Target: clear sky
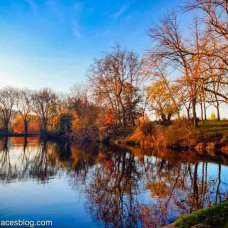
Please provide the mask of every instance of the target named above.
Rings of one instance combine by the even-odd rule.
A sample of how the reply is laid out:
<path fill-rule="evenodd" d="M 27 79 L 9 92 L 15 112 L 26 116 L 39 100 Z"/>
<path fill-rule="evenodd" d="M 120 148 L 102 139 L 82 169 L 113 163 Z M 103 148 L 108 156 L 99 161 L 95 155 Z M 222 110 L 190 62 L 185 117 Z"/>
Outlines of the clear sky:
<path fill-rule="evenodd" d="M 130 1 L 116 0 L 85 0 L 81 1 L 73 0 L 0 0 L 0 87 L 7 85 L 18 87 L 28 87 L 37 89 L 41 87 L 50 87 L 55 90 L 67 92 L 73 84 L 85 82 L 85 78 L 86 72 L 94 57 L 99 57 L 106 51 L 117 44 L 135 51 L 140 55 L 150 47 L 150 40 L 147 35 L 147 31 L 150 25 L 155 22 L 167 11 L 169 11 L 176 7 L 181 1 L 175 0 L 134 0 Z"/>

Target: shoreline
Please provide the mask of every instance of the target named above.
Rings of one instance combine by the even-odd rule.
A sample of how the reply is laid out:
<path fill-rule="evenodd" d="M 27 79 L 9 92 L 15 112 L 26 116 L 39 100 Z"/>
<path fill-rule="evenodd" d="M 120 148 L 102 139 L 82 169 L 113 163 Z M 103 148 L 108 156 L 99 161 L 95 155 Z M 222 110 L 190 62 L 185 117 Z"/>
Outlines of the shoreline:
<path fill-rule="evenodd" d="M 28 134 L 22 133 L 10 133 L 4 134 L 6 133 L 0 133 L 0 138 L 9 137 L 37 137 L 41 135 L 38 133 L 26 133 Z"/>
<path fill-rule="evenodd" d="M 202 208 L 191 213 L 187 213 L 182 215 L 178 218 L 177 217 L 176 221 L 170 224 L 163 226 L 163 228 L 176 228 L 174 227 L 181 228 L 192 228 L 190 227 L 198 228 L 223 227 L 227 227 L 228 225 L 228 220 L 227 222 L 228 214 L 228 201 L 226 200 L 216 204 L 215 204 L 209 207 Z"/>
<path fill-rule="evenodd" d="M 132 135 L 128 137 L 117 139 L 116 140 L 111 138 L 108 140 L 93 140 L 85 138 L 69 137 L 64 135 L 60 135 L 55 132 L 51 132 L 44 135 L 37 133 L 7 133 L 9 134 L 0 133 L 0 138 L 15 137 L 40 137 L 41 139 L 59 140 L 69 141 L 83 143 L 99 143 L 107 145 L 128 146 L 137 146 L 154 149 L 170 149 L 174 151 L 186 151 L 193 150 L 197 153 L 201 154 L 205 153 L 205 152 L 209 154 L 214 153 L 220 153 L 228 155 L 228 143 L 222 143 L 216 138 L 209 141 L 207 140 L 201 141 L 193 145 L 187 145 L 187 143 L 180 143 L 174 142 L 169 145 L 162 145 L 164 144 L 157 145 L 155 142 L 157 138 L 144 138 L 139 140 L 129 139 Z"/>

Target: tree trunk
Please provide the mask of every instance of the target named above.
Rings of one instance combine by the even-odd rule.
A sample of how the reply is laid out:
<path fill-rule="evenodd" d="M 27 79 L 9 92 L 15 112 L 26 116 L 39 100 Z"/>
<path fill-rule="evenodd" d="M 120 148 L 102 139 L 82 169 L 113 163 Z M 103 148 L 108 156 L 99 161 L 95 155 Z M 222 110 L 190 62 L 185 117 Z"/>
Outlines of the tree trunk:
<path fill-rule="evenodd" d="M 201 119 L 204 124 L 204 117 L 203 104 L 204 103 L 200 102 L 201 115 Z"/>
<path fill-rule="evenodd" d="M 186 108 L 187 112 L 188 121 L 190 118 L 190 108 Z"/>
<path fill-rule="evenodd" d="M 4 133 L 7 135 L 9 131 L 8 127 L 9 121 L 5 121 L 4 126 Z"/>
<path fill-rule="evenodd" d="M 219 102 L 217 96 L 215 96 L 216 100 L 216 106 L 217 116 L 217 120 L 220 120 L 220 115 Z"/>
<path fill-rule="evenodd" d="M 123 126 L 126 126 L 126 117 L 124 113 L 122 118 Z"/>
<path fill-rule="evenodd" d="M 127 124 L 126 119 L 126 112 L 125 107 L 120 99 L 121 110 L 122 109 L 121 117 L 123 126 L 126 126 L 126 122 Z"/>
<path fill-rule="evenodd" d="M 28 121 L 26 120 L 24 120 L 24 134 L 27 134 L 28 132 Z"/>
<path fill-rule="evenodd" d="M 194 98 L 192 102 L 193 116 L 193 122 L 196 127 L 198 127 L 198 123 L 196 113 L 196 99 Z"/>
<path fill-rule="evenodd" d="M 135 126 L 136 125 L 135 122 L 133 115 L 131 115 L 132 125 Z"/>
<path fill-rule="evenodd" d="M 169 113 L 168 116 L 167 120 L 168 118 L 168 121 L 171 121 L 172 114 Z"/>
<path fill-rule="evenodd" d="M 4 137 L 3 140 L 3 148 L 2 146 L 3 151 L 8 151 L 8 137 Z"/>
<path fill-rule="evenodd" d="M 203 101 L 203 105 L 204 115 L 204 119 L 206 122 L 207 118 L 206 107 L 205 95 L 205 91 L 203 91 L 203 97 L 202 95 Z"/>
<path fill-rule="evenodd" d="M 201 92 L 199 95 L 200 101 L 200 106 L 201 116 L 201 120 L 204 124 L 204 116 L 203 103 L 203 96 Z"/>
<path fill-rule="evenodd" d="M 47 132 L 47 127 L 48 123 L 47 125 L 47 120 L 48 119 L 44 118 L 41 123 L 41 127 L 40 132 L 41 130 L 41 135 L 46 136 Z"/>
<path fill-rule="evenodd" d="M 167 120 L 165 114 L 161 114 L 161 120 L 164 122 Z"/>
<path fill-rule="evenodd" d="M 207 118 L 206 107 L 206 102 L 204 100 L 203 104 L 204 108 L 204 119 L 206 122 Z"/>

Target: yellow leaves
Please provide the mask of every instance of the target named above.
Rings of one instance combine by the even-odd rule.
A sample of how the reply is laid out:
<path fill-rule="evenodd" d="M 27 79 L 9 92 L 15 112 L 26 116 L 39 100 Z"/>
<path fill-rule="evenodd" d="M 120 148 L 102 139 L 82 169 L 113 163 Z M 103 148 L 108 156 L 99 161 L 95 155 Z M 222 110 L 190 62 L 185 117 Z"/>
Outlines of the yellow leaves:
<path fill-rule="evenodd" d="M 153 84 L 149 89 L 149 94 L 151 99 L 161 100 L 163 96 L 164 97 L 166 94 L 166 90 L 164 81 L 160 80 L 158 81 L 157 81 L 154 83 Z"/>
<path fill-rule="evenodd" d="M 149 93 L 151 104 L 153 108 L 156 112 L 158 115 L 171 113 L 171 114 L 177 111 L 177 106 L 175 102 L 175 99 L 179 98 L 178 97 L 177 91 L 178 87 L 172 86 L 168 81 L 164 80 L 159 80 L 155 82 L 154 82 L 150 88 L 149 89 Z"/>
<path fill-rule="evenodd" d="M 169 83 L 164 80 L 159 80 L 155 82 L 154 82 L 150 88 L 149 89 L 150 94 L 153 96 L 159 96 L 166 95 L 166 97 L 169 93 L 167 89 L 167 83 Z"/>

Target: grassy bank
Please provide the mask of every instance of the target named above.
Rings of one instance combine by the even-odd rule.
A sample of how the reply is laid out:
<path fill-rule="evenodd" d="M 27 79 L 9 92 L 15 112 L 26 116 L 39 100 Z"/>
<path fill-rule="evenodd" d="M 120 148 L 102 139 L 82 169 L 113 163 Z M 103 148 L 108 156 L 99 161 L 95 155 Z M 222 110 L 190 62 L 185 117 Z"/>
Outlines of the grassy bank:
<path fill-rule="evenodd" d="M 175 120 L 171 125 L 165 126 L 160 125 L 155 122 L 149 122 L 145 124 L 142 124 L 136 128 L 126 138 L 125 136 L 117 140 L 125 144 L 138 144 L 142 146 L 149 147 L 154 147 L 158 148 L 165 147 L 173 149 L 194 149 L 198 151 L 221 151 L 228 155 L 228 120 L 214 121 L 209 121 L 199 122 L 199 127 L 196 127 L 189 121 L 185 119 L 183 120 Z"/>
<path fill-rule="evenodd" d="M 190 214 L 186 214 L 177 219 L 178 220 L 174 223 L 174 227 L 184 228 L 188 228 L 198 224 L 201 224 L 208 225 L 203 227 L 216 227 L 223 228 L 228 227 L 228 201 L 225 201 L 211 207 L 207 208 L 201 209 Z"/>
<path fill-rule="evenodd" d="M 209 121 L 200 122 L 199 125 L 199 129 L 201 133 L 208 137 L 213 137 L 219 135 L 219 134 L 228 133 L 228 120 L 219 120 L 221 121 L 215 120 L 207 120 Z"/>

